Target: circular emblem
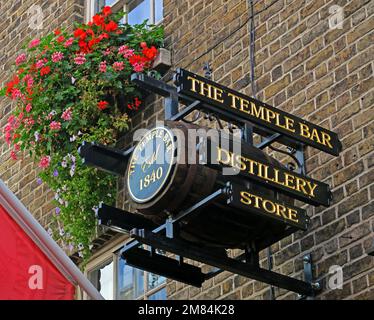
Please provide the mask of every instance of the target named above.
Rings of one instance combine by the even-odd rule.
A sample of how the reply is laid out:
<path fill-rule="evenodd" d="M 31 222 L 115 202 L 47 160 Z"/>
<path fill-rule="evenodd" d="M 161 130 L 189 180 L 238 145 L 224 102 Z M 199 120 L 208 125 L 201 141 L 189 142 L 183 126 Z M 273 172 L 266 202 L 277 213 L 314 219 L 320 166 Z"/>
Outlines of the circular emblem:
<path fill-rule="evenodd" d="M 127 173 L 127 185 L 130 196 L 135 202 L 142 203 L 152 200 L 162 189 L 167 181 L 173 166 L 174 158 L 174 150 L 175 146 L 172 132 L 164 127 L 158 127 L 151 130 L 145 134 L 135 148 L 131 156 Z"/>

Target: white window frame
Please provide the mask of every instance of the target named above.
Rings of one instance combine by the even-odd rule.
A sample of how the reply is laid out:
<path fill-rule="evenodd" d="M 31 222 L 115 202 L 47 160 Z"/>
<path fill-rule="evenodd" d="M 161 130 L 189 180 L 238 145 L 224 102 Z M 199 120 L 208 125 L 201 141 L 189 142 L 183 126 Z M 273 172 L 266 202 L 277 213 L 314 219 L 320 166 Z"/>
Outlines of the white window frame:
<path fill-rule="evenodd" d="M 117 0 L 116 2 L 111 5 L 112 11 L 116 12 L 122 10 L 128 13 L 131 10 L 143 1 L 144 0 Z M 97 0 L 85 0 L 85 21 L 86 23 L 90 21 L 95 13 L 95 7 Z M 155 0 L 151 0 L 150 16 L 149 23 L 151 24 L 155 24 Z M 128 22 L 127 17 L 127 15 L 124 16 L 125 21 L 123 22 L 127 23 Z M 158 23 L 156 24 L 161 24 L 162 22 L 162 18 Z"/>
<path fill-rule="evenodd" d="M 116 253 L 124 244 L 130 240 L 127 235 L 121 237 L 115 241 L 108 246 L 98 251 L 90 260 L 87 264 L 84 274 L 87 278 L 90 272 L 99 267 L 105 264 L 110 261 L 113 261 L 113 293 L 112 291 L 113 300 L 117 300 L 118 284 L 118 263 L 117 259 L 118 257 Z M 143 280 L 144 280 L 143 286 L 144 288 L 143 294 L 136 298 L 136 300 L 147 300 L 150 296 L 166 287 L 166 281 L 160 285 L 152 289 L 148 289 L 148 275 L 151 273 L 143 270 L 144 274 Z M 84 291 L 83 296 L 84 301 L 90 299 Z"/>

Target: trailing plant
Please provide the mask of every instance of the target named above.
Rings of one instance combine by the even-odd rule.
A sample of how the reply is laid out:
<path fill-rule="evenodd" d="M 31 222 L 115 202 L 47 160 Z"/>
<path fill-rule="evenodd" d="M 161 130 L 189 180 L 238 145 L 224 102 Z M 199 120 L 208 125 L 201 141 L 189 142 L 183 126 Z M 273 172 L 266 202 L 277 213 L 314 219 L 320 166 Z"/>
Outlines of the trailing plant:
<path fill-rule="evenodd" d="M 119 23 L 124 13 L 112 14 L 110 7 L 105 7 L 87 24 L 77 25 L 73 33 L 59 29 L 39 39 L 33 39 L 24 48 L 24 52 L 18 55 L 15 61 L 15 74 L 2 90 L 1 94 L 13 100 L 15 110 L 10 116 L 4 129 L 5 140 L 11 148 L 10 155 L 15 161 L 28 152 L 41 169 L 39 174 L 38 183 L 45 182 L 55 192 L 54 227 L 48 231 L 70 251 L 77 250 L 80 256 L 85 259 L 90 256 L 91 242 L 95 235 L 96 225 L 95 213 L 100 202 L 113 203 L 116 197 L 116 179 L 98 170 L 84 166 L 77 150 L 83 141 L 112 145 L 128 128 L 128 109 L 138 110 L 142 103 L 141 92 L 130 82 L 130 75 L 135 72 L 151 72 L 153 62 L 163 41 L 163 31 L 161 27 L 147 25 L 147 20 L 142 24 L 133 26 Z"/>

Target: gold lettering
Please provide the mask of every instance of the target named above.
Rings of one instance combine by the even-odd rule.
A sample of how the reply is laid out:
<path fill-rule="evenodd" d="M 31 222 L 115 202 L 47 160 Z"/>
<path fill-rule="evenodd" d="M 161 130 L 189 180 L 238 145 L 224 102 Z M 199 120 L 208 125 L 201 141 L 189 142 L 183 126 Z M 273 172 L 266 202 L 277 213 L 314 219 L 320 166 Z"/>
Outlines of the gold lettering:
<path fill-rule="evenodd" d="M 297 217 L 297 211 L 294 209 L 288 208 L 288 216 L 289 220 L 291 220 L 295 222 L 299 222 L 299 219 Z"/>
<path fill-rule="evenodd" d="M 294 176 L 287 173 L 284 174 L 285 180 L 285 186 L 291 189 L 295 189 L 294 182 L 295 177 Z"/>
<path fill-rule="evenodd" d="M 219 148 L 220 147 L 217 147 L 218 155 L 217 153 L 217 158 L 216 160 L 220 163 L 225 164 L 229 164 L 230 162 L 230 154 L 227 150 Z M 226 156 L 226 160 L 223 160 L 222 156 L 223 152 Z"/>
<path fill-rule="evenodd" d="M 236 109 L 237 109 L 237 100 L 241 99 L 237 96 L 231 93 L 228 93 L 228 96 L 231 97 L 231 106 L 229 107 Z"/>
<path fill-rule="evenodd" d="M 250 205 L 252 203 L 250 197 L 251 196 L 248 192 L 242 191 L 241 190 L 240 195 L 241 195 L 240 202 L 245 203 L 243 204 Z"/>
<path fill-rule="evenodd" d="M 330 142 L 331 140 L 331 136 L 327 133 L 322 131 L 321 133 L 322 137 L 322 144 L 323 144 L 331 148 L 332 150 L 333 148 L 333 147 Z"/>
<path fill-rule="evenodd" d="M 280 123 L 279 116 L 278 119 L 278 126 L 285 129 L 286 130 L 287 130 L 291 132 L 295 132 L 295 129 L 293 129 L 294 124 L 294 120 L 286 116 L 284 116 L 284 123 L 282 126 Z"/>
<path fill-rule="evenodd" d="M 302 123 L 298 123 L 300 124 L 300 135 L 304 137 L 309 139 L 310 137 L 309 127 L 306 125 Z"/>
<path fill-rule="evenodd" d="M 196 92 L 197 92 L 196 87 L 196 83 L 197 85 L 200 81 L 190 76 L 189 77 L 188 75 L 187 80 L 192 80 L 191 91 Z"/>
<path fill-rule="evenodd" d="M 312 132 L 310 136 L 310 139 L 317 142 L 317 143 L 321 144 L 321 142 L 317 129 L 313 128 L 315 129 L 312 129 Z"/>
<path fill-rule="evenodd" d="M 270 124 L 271 122 L 271 120 L 276 118 L 276 113 L 269 109 L 265 109 L 266 111 L 266 117 L 265 121 L 269 122 Z"/>
<path fill-rule="evenodd" d="M 204 96 L 205 95 L 209 98 L 211 98 L 211 86 L 201 81 L 200 82 L 200 94 Z M 206 92 L 206 94 L 203 93 Z"/>
<path fill-rule="evenodd" d="M 310 190 L 309 195 L 313 197 L 315 197 L 315 196 L 314 192 L 317 186 L 317 184 L 315 183 L 309 182 L 311 181 L 306 181 L 307 184 Z"/>
<path fill-rule="evenodd" d="M 265 199 L 259 196 L 250 193 L 246 191 L 240 191 L 240 202 L 245 205 L 265 211 L 270 214 L 273 214 L 277 216 L 281 217 L 286 220 L 289 220 L 295 222 L 299 222 L 298 215 L 298 210 L 288 207 L 287 206 L 268 199 Z"/>
<path fill-rule="evenodd" d="M 222 98 L 223 90 L 213 86 L 213 99 L 221 103 L 225 102 L 224 101 Z"/>
<path fill-rule="evenodd" d="M 285 219 L 289 219 L 288 218 L 287 212 L 286 214 L 287 209 L 286 207 L 280 204 L 276 204 L 277 208 L 276 214 L 285 218 Z"/>
<path fill-rule="evenodd" d="M 294 126 L 294 120 L 286 116 L 285 115 L 285 120 L 286 130 L 293 132 L 295 132 L 295 129 L 293 128 Z"/>
<path fill-rule="evenodd" d="M 239 98 L 240 100 L 240 110 L 243 112 L 250 114 L 249 105 L 249 101 L 241 98 Z"/>
<path fill-rule="evenodd" d="M 306 182 L 306 181 L 300 178 L 296 177 L 296 190 L 299 191 L 303 192 L 304 194 L 309 195 L 309 193 L 305 190 Z"/>
<path fill-rule="evenodd" d="M 276 211 L 276 207 L 274 203 L 269 200 L 264 200 L 263 203 L 263 207 L 267 212 L 271 213 L 275 213 Z M 267 206 L 267 204 L 270 204 L 271 208 L 269 209 Z"/>
<path fill-rule="evenodd" d="M 252 115 L 263 120 L 265 120 L 264 115 L 264 107 L 260 106 L 259 106 L 258 110 L 256 104 L 252 102 L 250 103 L 251 105 L 251 111 Z"/>
<path fill-rule="evenodd" d="M 239 155 L 236 156 L 236 161 L 237 161 L 239 165 L 238 168 L 242 171 L 246 170 L 245 158 L 243 156 Z"/>

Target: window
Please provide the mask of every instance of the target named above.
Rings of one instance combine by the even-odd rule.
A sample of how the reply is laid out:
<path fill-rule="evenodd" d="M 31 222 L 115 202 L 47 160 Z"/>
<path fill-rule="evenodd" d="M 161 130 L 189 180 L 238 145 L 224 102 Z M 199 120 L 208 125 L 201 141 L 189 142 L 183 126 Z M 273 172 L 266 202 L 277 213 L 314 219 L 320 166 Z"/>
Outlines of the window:
<path fill-rule="evenodd" d="M 88 277 L 89 279 L 94 285 L 106 300 L 113 300 L 113 283 L 112 279 L 113 275 L 113 262 L 114 261 L 110 260 L 99 266 L 90 272 Z"/>
<path fill-rule="evenodd" d="M 88 264 L 94 266 L 88 268 L 88 278 L 99 291 L 105 299 L 110 300 L 116 299 L 119 300 L 167 300 L 166 289 L 166 279 L 165 277 L 150 273 L 130 266 L 126 264 L 125 260 L 121 259 L 119 255 L 112 250 L 103 255 L 101 259 L 99 257 L 97 262 L 94 261 Z"/>
<path fill-rule="evenodd" d="M 138 24 L 142 23 L 147 18 L 149 24 L 157 24 L 161 22 L 163 18 L 163 0 L 88 0 L 87 13 L 88 20 L 95 14 L 100 11 L 103 6 L 111 6 L 113 11 L 118 11 L 123 10 L 127 13 L 124 18 L 124 23 L 134 24 Z"/>

